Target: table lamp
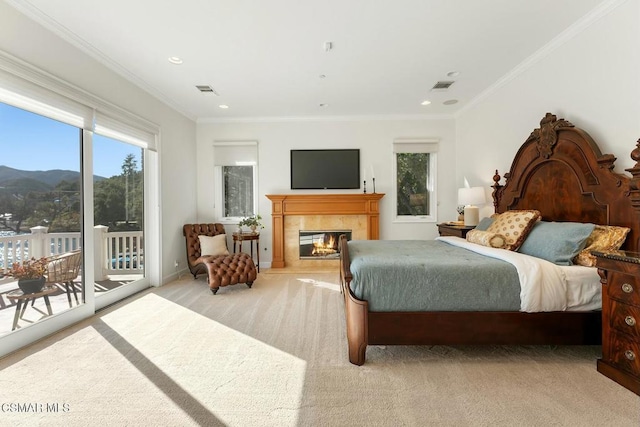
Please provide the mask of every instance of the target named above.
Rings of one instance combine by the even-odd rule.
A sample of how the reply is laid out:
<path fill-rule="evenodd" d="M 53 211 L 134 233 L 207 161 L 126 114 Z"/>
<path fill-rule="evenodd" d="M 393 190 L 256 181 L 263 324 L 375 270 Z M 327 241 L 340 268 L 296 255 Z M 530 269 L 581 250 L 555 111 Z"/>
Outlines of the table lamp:
<path fill-rule="evenodd" d="M 464 205 L 464 226 L 476 226 L 479 222 L 479 209 L 477 205 L 486 203 L 485 191 L 483 187 L 473 187 L 469 188 L 463 187 L 465 188 L 459 188 L 458 193 L 458 205 Z"/>

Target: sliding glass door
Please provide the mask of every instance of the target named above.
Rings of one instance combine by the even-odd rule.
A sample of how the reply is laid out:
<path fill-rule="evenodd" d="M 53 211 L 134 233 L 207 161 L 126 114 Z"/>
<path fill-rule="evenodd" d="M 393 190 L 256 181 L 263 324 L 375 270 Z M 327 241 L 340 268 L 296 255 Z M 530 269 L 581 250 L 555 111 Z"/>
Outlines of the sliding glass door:
<path fill-rule="evenodd" d="M 29 326 L 83 304 L 85 300 L 85 277 L 82 266 L 83 254 L 82 188 L 81 161 L 82 129 L 5 104 L 0 103 L 0 144 L 2 155 L 0 159 L 0 336 Z M 45 269 L 37 276 L 43 276 L 44 282 L 32 288 L 25 288 L 25 274 L 31 273 L 27 266 L 41 260 Z"/>
<path fill-rule="evenodd" d="M 149 286 L 146 275 L 145 242 L 145 193 L 149 187 L 146 182 L 144 166 L 145 148 L 91 132 L 0 102 L 0 145 L 2 152 L 0 163 L 0 337 L 35 324 L 49 320 L 64 312 L 88 304 L 88 314 Z M 18 271 L 39 260 L 46 266 L 44 286 L 40 289 L 21 290 Z M 86 200 L 89 196 L 93 201 L 89 209 Z"/>
<path fill-rule="evenodd" d="M 93 143 L 94 192 L 93 203 L 96 246 L 94 276 L 94 285 L 96 301 L 100 306 L 101 301 L 107 299 L 112 302 L 128 291 L 121 288 L 139 284 L 145 277 L 144 196 L 144 150 L 137 146 L 118 140 L 94 134 Z"/>
<path fill-rule="evenodd" d="M 157 141 L 160 129 L 157 125 L 35 68 L 0 53 L 0 356 L 10 352 L 92 315 L 101 308 L 161 281 L 159 263 L 160 258 L 158 197 L 159 193 Z M 45 272 L 29 270 L 40 282 L 44 278 L 45 286 L 22 290 L 18 272 L 26 269 L 24 263 L 32 260 L 43 264 Z M 153 233 L 145 232 L 151 226 Z"/>

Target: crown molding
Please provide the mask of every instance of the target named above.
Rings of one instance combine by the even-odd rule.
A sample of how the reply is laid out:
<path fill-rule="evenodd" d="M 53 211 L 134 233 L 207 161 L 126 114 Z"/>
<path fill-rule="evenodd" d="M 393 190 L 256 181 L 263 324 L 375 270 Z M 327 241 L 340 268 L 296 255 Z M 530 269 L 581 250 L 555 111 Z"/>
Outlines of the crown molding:
<path fill-rule="evenodd" d="M 178 104 L 155 87 L 150 85 L 130 71 L 103 53 L 98 49 L 56 21 L 51 17 L 30 3 L 17 0 L 4 0 L 17 10 L 52 32 L 64 40 L 95 59 L 100 63 L 132 83 L 160 101 L 189 119 L 194 121 L 197 119 L 183 106 Z"/>
<path fill-rule="evenodd" d="M 589 27 L 603 17 L 628 0 L 610 0 L 602 3 L 577 21 L 545 45 L 523 61 L 514 68 L 453 114 L 455 119 L 459 118 L 463 113 L 487 98 L 499 89 L 526 71 Z"/>

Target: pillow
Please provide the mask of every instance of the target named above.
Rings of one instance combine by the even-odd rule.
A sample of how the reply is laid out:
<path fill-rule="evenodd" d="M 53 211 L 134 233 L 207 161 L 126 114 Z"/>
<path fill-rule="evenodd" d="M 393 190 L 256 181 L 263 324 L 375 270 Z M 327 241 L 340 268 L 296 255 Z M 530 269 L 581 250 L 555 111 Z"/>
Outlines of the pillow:
<path fill-rule="evenodd" d="M 544 259 L 558 265 L 568 266 L 573 264 L 572 260 L 583 250 L 589 237 L 593 232 L 595 225 L 588 223 L 564 222 L 552 222 L 540 221 L 535 223 L 530 232 L 518 250 L 518 252 Z"/>
<path fill-rule="evenodd" d="M 490 217 L 484 217 L 478 224 L 475 228 L 475 230 L 484 231 L 486 231 L 490 225 L 494 222 L 494 219 Z"/>
<path fill-rule="evenodd" d="M 505 237 L 506 241 L 505 249 L 514 251 L 518 249 L 527 236 L 531 228 L 540 218 L 540 212 L 536 210 L 511 210 L 500 214 L 495 218 L 493 223 L 488 227 L 486 231 L 499 234 Z"/>
<path fill-rule="evenodd" d="M 623 244 L 630 229 L 625 227 L 602 225 L 595 225 L 593 232 L 587 239 L 585 248 L 574 258 L 574 263 L 585 266 L 596 266 L 596 261 L 595 257 L 591 255 L 591 251 L 611 251 L 618 250 Z"/>
<path fill-rule="evenodd" d="M 226 234 L 218 234 L 220 235 L 211 236 L 199 235 L 198 237 L 200 242 L 201 250 L 201 256 L 209 256 L 228 255 L 229 253 L 226 244 Z"/>
<path fill-rule="evenodd" d="M 496 248 L 504 248 L 506 245 L 506 241 L 505 237 L 499 234 L 485 231 L 481 230 L 474 229 L 469 231 L 466 236 L 467 241 L 485 246 Z"/>

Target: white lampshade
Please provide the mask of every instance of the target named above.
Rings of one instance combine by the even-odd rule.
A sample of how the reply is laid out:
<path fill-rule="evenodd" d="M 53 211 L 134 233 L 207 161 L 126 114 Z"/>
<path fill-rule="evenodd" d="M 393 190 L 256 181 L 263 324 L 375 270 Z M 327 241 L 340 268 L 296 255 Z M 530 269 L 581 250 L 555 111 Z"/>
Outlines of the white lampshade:
<path fill-rule="evenodd" d="M 458 191 L 458 205 L 477 205 L 486 203 L 485 191 L 483 187 L 472 187 L 470 188 L 460 188 Z"/>
<path fill-rule="evenodd" d="M 464 211 L 464 225 L 471 226 L 476 226 L 479 222 L 479 208 L 474 205 L 485 204 L 486 202 L 485 191 L 483 187 L 473 187 L 469 188 L 460 188 L 458 191 L 458 203 L 465 206 Z"/>

